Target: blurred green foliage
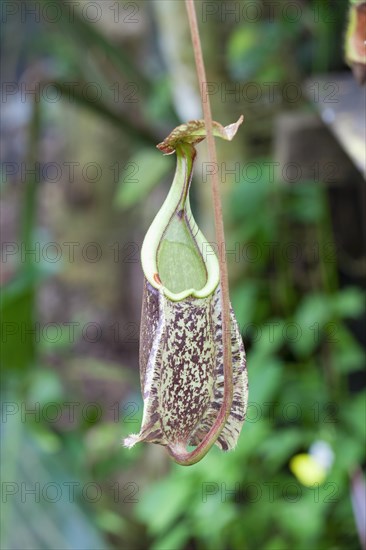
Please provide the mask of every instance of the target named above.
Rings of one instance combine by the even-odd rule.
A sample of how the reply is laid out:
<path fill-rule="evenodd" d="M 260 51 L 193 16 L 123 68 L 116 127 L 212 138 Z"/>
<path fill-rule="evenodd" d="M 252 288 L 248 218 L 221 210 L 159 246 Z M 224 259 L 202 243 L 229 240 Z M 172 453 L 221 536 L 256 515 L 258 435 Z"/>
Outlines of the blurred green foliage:
<path fill-rule="evenodd" d="M 291 550 L 360 548 L 351 507 L 349 474 L 364 461 L 365 421 L 365 392 L 350 393 L 349 375 L 360 371 L 366 355 L 346 322 L 361 315 L 364 296 L 358 287 L 339 288 L 336 255 L 330 223 L 327 190 L 317 181 L 290 185 L 264 177 L 272 158 L 251 157 L 262 175 L 235 183 L 228 198 L 226 209 L 228 251 L 239 245 L 239 260 L 229 253 L 232 301 L 247 350 L 250 390 L 248 417 L 236 451 L 225 455 L 214 448 L 203 462 L 186 469 L 164 461 L 164 456 L 143 445 L 126 452 L 119 441 L 140 423 L 141 409 L 138 381 L 124 362 L 118 365 L 104 359 L 76 356 L 68 340 L 46 345 L 29 338 L 22 342 L 12 339 L 1 348 L 5 387 L 3 398 L 5 417 L 2 442 L 7 455 L 4 481 L 16 479 L 27 485 L 70 482 L 98 484 L 103 497 L 84 499 L 79 491 L 73 503 L 65 492 L 55 506 L 43 497 L 23 503 L 7 497 L 4 509 L 7 522 L 2 531 L 2 548 L 133 548 L 170 549 Z M 162 136 L 162 127 L 170 129 L 177 123 L 167 73 L 145 74 L 138 63 L 99 30 L 76 16 L 74 26 L 63 17 L 57 30 L 43 30 L 29 45 L 27 63 L 46 53 L 55 70 L 47 77 L 64 94 L 66 81 L 96 82 L 104 89 L 103 100 L 90 101 L 75 92 L 76 105 L 100 117 L 101 123 L 113 123 L 129 146 L 130 153 L 115 189 L 112 208 L 128 209 L 146 202 L 150 193 L 172 169 L 172 163 L 153 149 Z M 295 25 L 281 21 L 229 27 L 225 65 L 233 81 L 299 80 L 313 69 L 324 70 L 341 64 L 339 31 L 342 27 L 341 15 L 335 25 L 324 16 L 317 27 L 311 15 L 327 8 L 317 0 L 304 4 L 304 17 Z M 28 414 L 22 422 L 19 410 L 39 404 L 40 410 L 52 403 L 64 416 L 69 401 L 82 403 L 85 398 L 76 382 L 86 373 L 98 388 L 106 383 L 127 388 L 113 414 L 77 414 L 77 422 L 52 422 L 47 415 Z M 49 274 L 44 266 L 24 265 L 2 289 L 2 323 L 32 325 L 37 318 L 36 303 L 38 287 Z M 336 458 L 324 482 L 308 487 L 300 483 L 289 467 L 292 456 L 305 453 L 317 439 L 328 443 Z M 142 101 L 138 125 L 132 113 L 115 105 L 105 62 L 107 57 L 119 77 L 139 83 Z M 30 184 L 22 195 L 23 242 L 32 243 L 36 231 L 37 189 Z M 55 370 L 51 358 L 65 359 L 69 371 Z M 249 124 L 242 146 L 246 150 L 254 133 Z M 38 144 L 41 131 L 36 124 L 30 142 Z M 258 116 L 247 107 L 254 124 L 263 121 L 263 112 Z M 291 242 L 301 257 L 291 261 Z M 138 169 L 139 185 L 134 180 L 134 167 Z M 337 49 L 329 47 L 337 40 Z"/>
<path fill-rule="evenodd" d="M 361 369 L 366 356 L 343 321 L 347 318 L 359 316 L 363 310 L 363 293 L 357 288 L 328 290 L 329 279 L 311 289 L 312 274 L 304 273 L 307 289 L 299 288 L 295 263 L 279 261 L 287 245 L 294 244 L 311 259 L 314 230 L 324 242 L 332 242 L 325 220 L 327 206 L 324 187 L 312 183 L 291 187 L 281 182 L 271 183 L 264 179 L 253 184 L 242 180 L 233 190 L 228 218 L 233 222 L 227 247 L 232 251 L 235 243 L 255 243 L 255 249 L 261 252 L 261 261 L 240 261 L 240 268 L 245 266 L 232 290 L 233 305 L 238 321 L 244 332 L 250 381 L 250 401 L 247 420 L 236 451 L 225 455 L 215 450 L 201 463 L 188 469 L 173 467 L 170 478 L 157 482 L 145 492 L 137 508 L 138 519 L 148 524 L 150 534 L 155 541 L 152 547 L 184 549 L 189 541 L 197 540 L 201 548 L 264 549 L 317 548 L 357 548 L 358 544 L 351 518 L 352 511 L 349 495 L 349 472 L 364 458 L 365 424 L 365 394 L 349 395 L 345 374 Z M 328 442 L 335 455 L 335 462 L 324 483 L 307 487 L 300 484 L 289 469 L 289 461 L 295 454 L 306 451 L 317 439 Z M 301 224 L 300 240 L 292 237 L 291 224 Z M 321 251 L 314 270 L 320 270 L 326 255 Z M 330 271 L 337 270 L 334 256 L 326 267 Z M 267 243 L 279 243 L 276 253 Z M 151 510 L 159 507 L 159 513 L 151 515 Z M 261 167 L 265 175 L 265 159 Z"/>

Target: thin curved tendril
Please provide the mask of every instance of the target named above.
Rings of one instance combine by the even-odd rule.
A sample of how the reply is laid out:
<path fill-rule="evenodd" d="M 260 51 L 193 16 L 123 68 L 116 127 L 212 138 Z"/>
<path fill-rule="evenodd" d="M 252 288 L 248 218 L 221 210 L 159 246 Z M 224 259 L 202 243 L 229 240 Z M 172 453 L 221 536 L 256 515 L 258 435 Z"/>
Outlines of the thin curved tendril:
<path fill-rule="evenodd" d="M 222 308 L 222 329 L 224 373 L 224 396 L 223 403 L 214 424 L 198 446 L 192 452 L 187 452 L 185 448 L 168 448 L 168 452 L 176 462 L 182 465 L 190 465 L 196 463 L 204 457 L 216 441 L 224 427 L 230 413 L 233 397 L 233 386 L 230 317 L 230 308 L 228 276 L 225 254 L 225 242 L 221 200 L 219 186 L 218 172 L 214 171 L 212 175 L 212 193 L 214 212 L 216 240 L 218 247 Z M 217 156 L 212 127 L 212 117 L 209 96 L 204 97 L 204 85 L 207 81 L 194 2 L 194 0 L 185 0 L 191 35 L 200 90 L 207 136 L 208 152 L 209 161 L 217 167 Z"/>

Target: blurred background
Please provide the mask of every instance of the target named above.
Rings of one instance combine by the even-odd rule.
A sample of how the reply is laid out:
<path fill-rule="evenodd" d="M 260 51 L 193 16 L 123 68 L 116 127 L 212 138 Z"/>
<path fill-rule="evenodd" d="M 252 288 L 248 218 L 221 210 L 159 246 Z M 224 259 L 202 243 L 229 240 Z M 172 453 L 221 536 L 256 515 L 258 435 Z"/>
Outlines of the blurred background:
<path fill-rule="evenodd" d="M 164 157 L 155 147 L 178 124 L 202 116 L 184 1 L 29 1 L 2 1 L 1 197 L 2 529 L 1 549 L 49 549 L 258 550 L 358 549 L 365 546 L 365 485 L 361 467 L 365 466 L 365 382 L 362 372 L 365 354 L 364 278 L 365 274 L 364 125 L 365 93 L 344 61 L 349 2 L 332 0 L 196 2 L 214 119 L 226 126 L 244 113 L 244 123 L 232 144 L 217 142 L 226 231 L 231 297 L 246 348 L 250 388 L 248 415 L 236 451 L 225 454 L 214 448 L 200 464 L 186 468 L 175 465 L 160 446 L 140 444 L 128 451 L 121 446 L 122 437 L 139 430 L 142 413 L 138 366 L 142 274 L 139 257 L 143 237 L 167 193 L 174 174 L 174 157 Z M 205 141 L 199 145 L 192 195 L 194 213 L 208 240 L 215 241 Z"/>

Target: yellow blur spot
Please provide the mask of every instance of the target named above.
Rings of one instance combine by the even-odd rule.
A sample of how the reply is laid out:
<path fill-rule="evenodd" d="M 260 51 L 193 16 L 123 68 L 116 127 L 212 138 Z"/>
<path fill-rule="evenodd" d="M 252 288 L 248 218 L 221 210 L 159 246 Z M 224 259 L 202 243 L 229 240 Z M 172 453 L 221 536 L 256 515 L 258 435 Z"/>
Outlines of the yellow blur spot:
<path fill-rule="evenodd" d="M 311 486 L 316 483 L 321 483 L 325 480 L 327 472 L 325 468 L 320 464 L 316 460 L 313 456 L 303 453 L 294 456 L 291 460 L 289 465 L 292 472 L 301 483 L 306 486 Z"/>

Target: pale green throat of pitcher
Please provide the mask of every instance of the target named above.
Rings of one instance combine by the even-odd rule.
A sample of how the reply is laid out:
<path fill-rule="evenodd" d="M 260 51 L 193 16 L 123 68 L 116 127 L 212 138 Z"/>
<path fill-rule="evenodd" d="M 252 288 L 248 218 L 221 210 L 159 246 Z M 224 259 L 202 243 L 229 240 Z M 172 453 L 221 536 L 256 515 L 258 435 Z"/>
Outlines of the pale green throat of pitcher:
<path fill-rule="evenodd" d="M 186 221 L 183 209 L 177 209 L 172 217 L 160 243 L 157 254 L 157 263 L 159 276 L 163 285 L 172 292 L 176 294 L 189 289 L 201 290 L 207 283 L 207 273 L 205 265 L 195 240 Z"/>

